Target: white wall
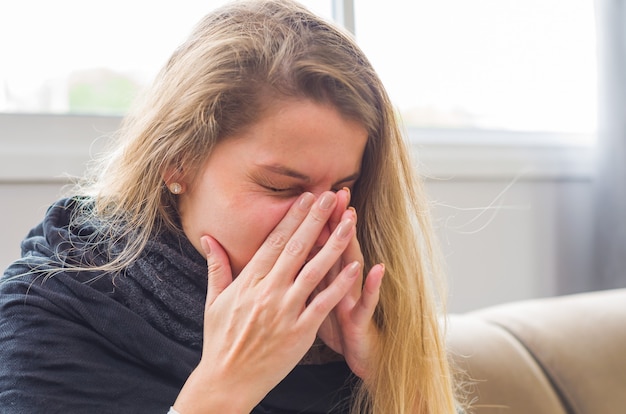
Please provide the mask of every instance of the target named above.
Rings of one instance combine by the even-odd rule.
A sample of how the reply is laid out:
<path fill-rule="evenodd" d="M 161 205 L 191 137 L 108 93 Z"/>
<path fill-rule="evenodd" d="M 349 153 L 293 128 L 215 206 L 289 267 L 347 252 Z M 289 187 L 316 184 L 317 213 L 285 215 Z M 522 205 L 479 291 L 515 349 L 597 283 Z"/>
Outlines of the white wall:
<path fill-rule="evenodd" d="M 574 292 L 584 290 L 590 270 L 592 175 L 590 171 L 591 154 L 589 148 L 455 145 L 424 144 L 415 149 L 429 177 L 426 188 L 435 203 L 434 216 L 448 266 L 451 311 L 460 312 L 507 301 Z M 92 141 L 116 129 L 118 120 L 94 117 L 78 117 L 69 129 L 61 117 L 34 117 L 15 115 L 0 115 L 0 214 L 4 223 L 0 246 L 0 267 L 4 268 L 19 255 L 19 242 L 31 227 L 39 221 L 48 205 L 59 197 L 66 182 L 62 173 L 81 174 L 89 153 L 98 152 L 103 144 L 101 139 L 94 145 Z M 62 144 L 46 138 L 61 137 Z"/>
<path fill-rule="evenodd" d="M 444 182 L 428 182 L 428 191 L 439 203 L 434 212 L 443 249 L 447 258 L 451 311 L 461 311 L 512 300 L 583 291 L 590 270 L 591 212 L 590 181 L 535 180 L 518 182 L 509 187 L 492 208 L 486 209 L 510 183 L 499 181 L 457 180 Z"/>
<path fill-rule="evenodd" d="M 20 253 L 20 242 L 32 227 L 40 221 L 50 203 L 59 197 L 62 185 L 57 183 L 12 183 L 0 183 L 0 216 L 3 222 L 3 229 L 0 241 L 0 268 L 5 269 L 11 261 L 19 257 Z"/>

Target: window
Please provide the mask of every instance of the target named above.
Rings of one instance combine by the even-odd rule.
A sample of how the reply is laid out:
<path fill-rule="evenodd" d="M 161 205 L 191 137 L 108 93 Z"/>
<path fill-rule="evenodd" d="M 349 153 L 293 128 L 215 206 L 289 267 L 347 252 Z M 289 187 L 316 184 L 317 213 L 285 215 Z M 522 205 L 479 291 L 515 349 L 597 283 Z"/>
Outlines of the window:
<path fill-rule="evenodd" d="M 445 135 L 447 140 L 466 142 L 480 137 L 499 142 L 512 138 L 542 142 L 548 137 L 559 137 L 567 143 L 590 142 L 596 127 L 596 68 L 593 0 L 388 0 L 383 2 L 362 0 L 305 0 L 304 4 L 325 17 L 346 15 L 344 20 L 354 24 L 356 38 L 378 71 L 412 136 L 425 141 Z M 24 0 L 0 3 L 0 54 L 4 57 L 0 69 L 0 113 L 93 113 L 113 115 L 123 114 L 138 89 L 149 82 L 171 53 L 203 14 L 227 0 L 180 0 L 176 2 L 148 2 L 113 0 L 106 2 Z"/>
<path fill-rule="evenodd" d="M 76 0 L 22 0 L 0 3 L 0 53 L 2 57 L 0 68 L 0 113 L 78 113 L 123 114 L 138 89 L 150 82 L 172 52 L 187 36 L 197 22 L 210 10 L 226 2 L 226 0 L 179 0 L 175 2 L 149 2 L 118 0 L 91 2 Z M 309 0 L 309 7 L 323 16 L 332 17 L 331 1 Z"/>
<path fill-rule="evenodd" d="M 580 134 L 592 134 L 596 127 L 596 68 L 593 0 L 429 0 L 372 2 L 355 0 L 356 36 L 377 69 L 409 127 L 501 130 Z"/>

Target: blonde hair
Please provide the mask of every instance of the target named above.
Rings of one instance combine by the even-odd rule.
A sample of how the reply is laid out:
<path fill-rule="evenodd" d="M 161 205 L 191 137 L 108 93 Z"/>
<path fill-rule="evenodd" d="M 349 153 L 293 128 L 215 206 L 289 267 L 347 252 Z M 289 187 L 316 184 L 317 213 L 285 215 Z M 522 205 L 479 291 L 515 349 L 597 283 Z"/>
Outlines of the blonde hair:
<path fill-rule="evenodd" d="M 255 121 L 262 115 L 267 98 L 296 97 L 331 104 L 345 116 L 361 122 L 369 132 L 360 178 L 353 189 L 352 202 L 359 215 L 357 232 L 368 268 L 381 261 L 387 267 L 375 318 L 383 341 L 373 361 L 373 380 L 360 387 L 353 403 L 353 411 L 381 414 L 426 413 L 452 413 L 455 409 L 454 392 L 437 305 L 440 301 L 434 294 L 433 283 L 439 275 L 438 257 L 429 219 L 428 205 L 419 181 L 414 177 L 408 153 L 393 108 L 382 84 L 369 62 L 348 34 L 289 0 L 267 0 L 235 3 L 217 10 L 204 18 L 159 74 L 154 84 L 126 118 L 111 156 L 98 168 L 99 174 L 80 190 L 94 201 L 93 215 L 102 223 L 105 235 L 125 241 L 124 250 L 103 267 L 110 271 L 120 270 L 139 255 L 151 235 L 161 230 L 180 231 L 175 197 L 163 185 L 169 170 L 182 171 L 187 179 L 192 179 L 216 143 Z"/>

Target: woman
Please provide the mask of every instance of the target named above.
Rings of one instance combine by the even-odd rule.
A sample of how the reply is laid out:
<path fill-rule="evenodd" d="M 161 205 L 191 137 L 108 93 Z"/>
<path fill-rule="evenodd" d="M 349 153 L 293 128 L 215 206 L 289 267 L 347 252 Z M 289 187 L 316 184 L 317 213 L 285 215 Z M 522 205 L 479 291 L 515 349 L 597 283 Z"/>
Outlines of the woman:
<path fill-rule="evenodd" d="M 424 195 L 411 173 L 409 159 L 390 101 L 370 64 L 348 35 L 288 0 L 268 0 L 233 4 L 208 15 L 168 62 L 153 85 L 126 120 L 112 153 L 73 197 L 57 202 L 22 244 L 23 257 L 5 271 L 0 298 L 0 402 L 8 413 L 73 412 L 176 412 L 183 414 L 218 412 L 239 413 L 449 413 L 455 410 L 455 397 L 432 286 L 439 272 Z"/>

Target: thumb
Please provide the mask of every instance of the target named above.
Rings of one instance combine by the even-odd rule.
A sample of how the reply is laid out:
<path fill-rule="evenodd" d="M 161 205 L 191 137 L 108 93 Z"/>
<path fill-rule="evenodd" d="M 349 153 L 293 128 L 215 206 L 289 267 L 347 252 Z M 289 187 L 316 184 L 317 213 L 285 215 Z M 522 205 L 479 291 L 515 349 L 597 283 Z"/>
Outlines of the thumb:
<path fill-rule="evenodd" d="M 211 305 L 222 292 L 225 289 L 229 286 L 233 279 L 229 261 L 227 254 L 218 242 L 210 236 L 203 236 L 201 239 L 201 246 L 206 256 L 208 271 L 208 284 L 206 304 Z"/>

